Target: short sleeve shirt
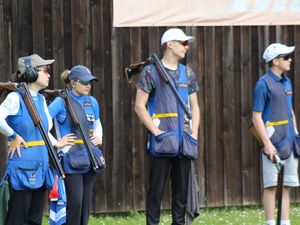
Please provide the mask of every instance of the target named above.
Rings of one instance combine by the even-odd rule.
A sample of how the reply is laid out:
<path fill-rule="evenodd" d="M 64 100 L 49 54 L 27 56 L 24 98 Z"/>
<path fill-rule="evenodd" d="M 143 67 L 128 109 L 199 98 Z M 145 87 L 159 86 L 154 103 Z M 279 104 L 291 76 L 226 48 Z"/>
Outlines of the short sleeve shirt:
<path fill-rule="evenodd" d="M 137 88 L 140 89 L 141 89 L 148 93 L 151 93 L 154 88 L 155 90 L 155 85 L 151 78 L 150 73 L 150 71 L 146 69 L 144 69 L 141 74 L 141 75 L 138 85 L 137 83 Z M 186 66 L 187 70 L 188 88 L 188 91 L 189 95 L 195 92 L 199 91 L 199 87 L 197 82 L 196 77 L 192 69 L 188 66 L 187 67 Z M 174 79 L 174 80 L 178 80 L 179 75 L 179 71 L 178 69 L 174 70 L 170 70 L 167 68 L 165 68 Z"/>

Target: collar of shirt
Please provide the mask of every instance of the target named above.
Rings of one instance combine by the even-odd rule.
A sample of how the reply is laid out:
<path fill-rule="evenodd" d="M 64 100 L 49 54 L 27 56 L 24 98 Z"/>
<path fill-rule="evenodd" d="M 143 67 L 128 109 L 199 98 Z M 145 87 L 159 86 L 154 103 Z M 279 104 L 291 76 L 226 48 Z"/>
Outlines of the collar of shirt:
<path fill-rule="evenodd" d="M 272 70 L 269 70 L 269 75 L 274 78 L 277 82 L 283 82 L 287 80 L 287 78 L 285 74 L 282 74 L 281 78 L 274 74 Z"/>

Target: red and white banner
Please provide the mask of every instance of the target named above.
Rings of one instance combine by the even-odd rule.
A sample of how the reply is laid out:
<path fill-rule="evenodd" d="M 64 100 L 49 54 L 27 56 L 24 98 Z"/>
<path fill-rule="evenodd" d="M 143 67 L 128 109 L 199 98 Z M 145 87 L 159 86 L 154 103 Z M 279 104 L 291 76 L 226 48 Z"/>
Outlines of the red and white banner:
<path fill-rule="evenodd" d="M 113 26 L 118 27 L 169 26 L 204 26 L 259 25 L 295 25 L 300 24 L 300 0 L 113 0 Z"/>

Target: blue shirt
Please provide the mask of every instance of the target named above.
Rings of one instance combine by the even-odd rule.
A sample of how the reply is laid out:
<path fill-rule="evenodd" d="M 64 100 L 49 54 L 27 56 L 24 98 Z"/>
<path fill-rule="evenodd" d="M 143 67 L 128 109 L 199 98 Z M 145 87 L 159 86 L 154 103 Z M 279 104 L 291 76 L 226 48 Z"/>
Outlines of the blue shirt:
<path fill-rule="evenodd" d="M 57 97 L 49 106 L 48 108 L 50 114 L 52 118 L 56 118 L 60 125 L 60 128 L 61 136 L 63 136 L 72 132 L 71 129 L 71 125 L 69 121 L 65 121 L 67 117 L 67 111 L 63 100 L 61 97 Z M 99 105 L 97 101 L 93 96 L 89 96 L 89 97 L 91 101 L 93 110 L 89 113 L 93 114 L 95 120 L 99 119 L 100 114 Z M 84 109 L 85 101 L 85 97 L 87 96 L 76 96 L 71 90 L 70 93 L 70 97 L 80 104 Z"/>

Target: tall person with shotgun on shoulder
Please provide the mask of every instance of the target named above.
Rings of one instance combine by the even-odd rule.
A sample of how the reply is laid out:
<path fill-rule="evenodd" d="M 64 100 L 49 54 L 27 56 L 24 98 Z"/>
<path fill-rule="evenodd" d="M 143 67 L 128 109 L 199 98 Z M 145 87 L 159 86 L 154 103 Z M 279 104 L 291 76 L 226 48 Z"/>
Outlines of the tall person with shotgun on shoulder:
<path fill-rule="evenodd" d="M 58 141 L 54 139 L 49 132 L 52 126 L 52 118 L 50 117 L 44 97 L 38 92 L 48 86 L 50 75 L 50 66 L 55 60 L 45 60 L 34 53 L 33 55 L 22 57 L 18 59 L 18 65 L 17 80 L 21 83 L 1 83 L 1 87 L 11 91 L 0 106 L 0 132 L 8 137 L 8 155 L 5 174 L 3 179 L 8 179 L 10 190 L 10 198 L 8 204 L 8 211 L 6 217 L 6 225 L 19 225 L 23 224 L 38 225 L 42 224 L 42 218 L 44 210 L 44 203 L 46 190 L 51 189 L 54 183 L 54 178 L 51 170 L 49 166 L 49 155 L 50 153 L 60 177 L 64 178 L 64 172 L 59 162 L 55 151 L 53 151 L 53 144 L 57 147 L 62 147 L 72 140 L 72 136 L 66 136 Z"/>
<path fill-rule="evenodd" d="M 273 43 L 265 49 L 263 56 L 270 69 L 258 80 L 254 91 L 253 106 L 253 115 L 252 120 L 255 128 L 263 145 L 262 163 L 263 167 L 263 183 L 264 187 L 263 202 L 267 225 L 275 225 L 276 191 L 278 191 L 279 196 L 282 200 L 278 206 L 277 224 L 286 225 L 290 225 L 289 214 L 290 201 L 289 194 L 290 187 L 299 187 L 298 168 L 298 158 L 300 155 L 300 144 L 295 115 L 293 110 L 292 103 L 293 90 L 291 82 L 286 73 L 290 70 L 292 61 L 292 53 L 296 47 L 288 46 L 278 43 Z M 278 175 L 278 167 L 275 166 L 279 161 L 283 162 L 284 166 L 283 182 L 276 182 L 280 179 Z"/>
<path fill-rule="evenodd" d="M 164 33 L 161 39 L 161 43 L 163 50 L 163 58 L 158 62 L 154 60 L 154 64 L 150 64 L 144 67 L 141 73 L 141 77 L 137 87 L 137 91 L 135 105 L 135 110 L 138 116 L 148 130 L 148 137 L 147 150 L 149 154 L 150 165 L 149 172 L 149 186 L 146 203 L 146 223 L 149 225 L 158 225 L 160 218 L 161 202 L 163 195 L 165 183 L 170 171 L 172 194 L 172 224 L 182 225 L 185 224 L 185 218 L 188 188 L 188 181 L 192 160 L 197 158 L 198 154 L 198 131 L 200 120 L 200 111 L 196 93 L 199 89 L 194 72 L 189 67 L 179 63 L 179 60 L 184 59 L 189 48 L 189 42 L 195 38 L 187 35 L 180 29 L 176 28 L 171 28 Z"/>
<path fill-rule="evenodd" d="M 56 135 L 61 136 L 71 134 L 75 135 L 74 145 L 66 146 L 58 150 L 62 156 L 63 165 L 66 172 L 65 184 L 67 197 L 67 202 L 66 225 L 87 225 L 88 223 L 92 191 L 95 181 L 96 175 L 101 169 L 105 167 L 105 161 L 101 150 L 97 147 L 102 145 L 102 141 L 103 131 L 100 119 L 99 103 L 93 96 L 89 95 L 93 81 L 98 80 L 90 71 L 86 66 L 78 65 L 73 67 L 70 71 L 64 71 L 61 76 L 67 87 L 65 90 L 60 91 L 60 96 L 50 103 L 49 108 L 50 115 L 55 119 L 56 131 Z"/>

